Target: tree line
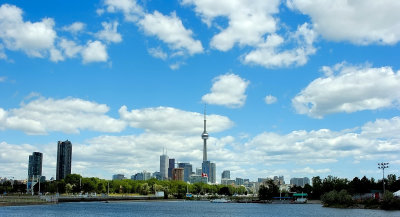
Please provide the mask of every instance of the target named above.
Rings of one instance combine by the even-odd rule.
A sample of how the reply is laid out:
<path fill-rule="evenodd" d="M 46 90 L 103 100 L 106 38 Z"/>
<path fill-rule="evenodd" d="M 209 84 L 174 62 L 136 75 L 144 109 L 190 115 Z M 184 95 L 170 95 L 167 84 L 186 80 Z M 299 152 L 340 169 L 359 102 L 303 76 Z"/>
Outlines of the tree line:
<path fill-rule="evenodd" d="M 107 180 L 94 177 L 83 177 L 78 174 L 70 174 L 65 179 L 54 181 L 47 181 L 40 184 L 40 189 L 43 194 L 48 193 L 52 194 L 56 193 L 65 194 L 95 193 L 100 194 L 135 194 L 146 195 L 153 194 L 157 191 L 163 191 L 166 197 L 169 195 L 178 198 L 184 198 L 187 192 L 197 195 L 203 195 L 207 194 L 212 195 L 217 194 L 230 196 L 236 194 L 240 195 L 247 194 L 246 188 L 242 186 L 212 185 L 201 183 L 189 184 L 182 181 L 173 181 L 152 179 L 143 181 L 126 179 L 122 180 Z M 0 185 L 0 192 L 21 193 L 26 192 L 26 184 L 14 184 L 13 189 L 10 182 L 6 182 Z M 34 192 L 37 193 L 39 189 L 39 183 L 34 186 Z"/>

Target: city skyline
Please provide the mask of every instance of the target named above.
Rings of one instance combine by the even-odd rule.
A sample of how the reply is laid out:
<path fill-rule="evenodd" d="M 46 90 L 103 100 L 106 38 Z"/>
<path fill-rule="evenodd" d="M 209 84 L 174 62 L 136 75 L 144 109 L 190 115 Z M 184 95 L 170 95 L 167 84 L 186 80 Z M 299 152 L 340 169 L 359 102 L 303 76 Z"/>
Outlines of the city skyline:
<path fill-rule="evenodd" d="M 229 170 L 230 176 L 255 180 L 266 177 L 284 176 L 287 183 L 292 177 L 334 176 L 348 178 L 367 176 L 382 179 L 378 162 L 391 163 L 385 173 L 399 174 L 400 138 L 400 61 L 399 2 L 394 0 L 376 1 L 316 1 L 312 4 L 304 0 L 243 1 L 238 0 L 209 3 L 205 0 L 177 0 L 157 1 L 113 0 L 50 2 L 46 1 L 4 1 L 0 6 L 0 176 L 26 180 L 29 156 L 34 152 L 43 153 L 42 174 L 48 178 L 56 177 L 57 141 L 73 141 L 72 173 L 109 179 L 115 174 L 133 175 L 145 171 L 155 172 L 159 169 L 161 151 L 164 147 L 175 160 L 192 164 L 195 169 L 203 163 L 204 104 L 207 104 L 207 159 L 216 164 L 216 181 L 220 182 L 222 171 Z"/>

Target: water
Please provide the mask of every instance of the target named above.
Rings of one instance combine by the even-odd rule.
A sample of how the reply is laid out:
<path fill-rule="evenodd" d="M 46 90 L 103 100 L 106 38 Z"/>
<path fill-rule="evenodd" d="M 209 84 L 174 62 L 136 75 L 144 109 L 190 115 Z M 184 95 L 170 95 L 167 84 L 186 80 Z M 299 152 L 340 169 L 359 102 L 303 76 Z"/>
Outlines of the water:
<path fill-rule="evenodd" d="M 207 202 L 196 202 L 180 201 L 178 202 L 113 202 L 109 203 L 99 202 L 63 203 L 52 205 L 22 206 L 6 207 L 0 207 L 0 216 L 15 217 L 27 216 L 56 217 L 68 217 L 72 216 L 81 217 L 92 217 L 111 216 L 115 217 L 138 216 L 144 217 L 175 216 L 208 217 L 214 216 L 223 217 L 285 217 L 289 216 L 294 217 L 346 217 L 391 217 L 400 217 L 400 211 L 367 210 L 365 209 L 346 209 L 324 208 L 320 205 L 316 204 L 244 204 L 232 203 L 218 204 Z"/>

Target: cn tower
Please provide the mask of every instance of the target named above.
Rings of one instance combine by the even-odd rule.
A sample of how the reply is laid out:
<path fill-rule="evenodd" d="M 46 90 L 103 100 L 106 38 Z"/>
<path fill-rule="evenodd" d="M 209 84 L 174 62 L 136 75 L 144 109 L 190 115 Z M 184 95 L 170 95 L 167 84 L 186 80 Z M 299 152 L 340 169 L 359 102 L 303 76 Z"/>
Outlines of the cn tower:
<path fill-rule="evenodd" d="M 204 130 L 202 134 L 202 138 L 204 142 L 203 147 L 203 162 L 206 161 L 207 161 L 207 140 L 209 136 L 206 130 L 206 106 L 204 109 Z"/>

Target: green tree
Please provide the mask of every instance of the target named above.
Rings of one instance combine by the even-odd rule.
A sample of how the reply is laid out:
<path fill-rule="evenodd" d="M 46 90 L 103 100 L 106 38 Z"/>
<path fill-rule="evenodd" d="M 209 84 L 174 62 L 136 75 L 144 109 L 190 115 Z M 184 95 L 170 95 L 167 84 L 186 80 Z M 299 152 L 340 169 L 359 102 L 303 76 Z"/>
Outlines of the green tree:
<path fill-rule="evenodd" d="M 72 188 L 73 188 L 72 184 L 68 183 L 65 185 L 65 192 L 68 194 L 72 192 Z"/>
<path fill-rule="evenodd" d="M 266 181 L 261 185 L 260 186 L 258 194 L 260 200 L 271 200 L 273 196 L 274 197 L 279 195 L 279 190 L 277 186 L 277 185 L 274 184 L 273 180 L 269 179 Z"/>
<path fill-rule="evenodd" d="M 312 198 L 315 199 L 320 199 L 320 198 L 322 194 L 322 181 L 320 177 L 318 176 L 312 178 L 312 188 L 313 186 L 312 193 Z"/>

